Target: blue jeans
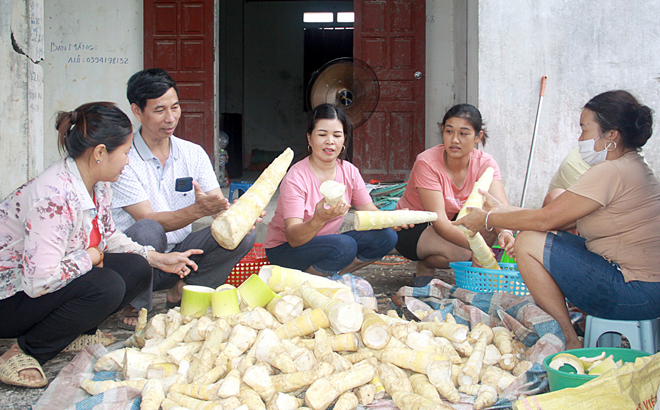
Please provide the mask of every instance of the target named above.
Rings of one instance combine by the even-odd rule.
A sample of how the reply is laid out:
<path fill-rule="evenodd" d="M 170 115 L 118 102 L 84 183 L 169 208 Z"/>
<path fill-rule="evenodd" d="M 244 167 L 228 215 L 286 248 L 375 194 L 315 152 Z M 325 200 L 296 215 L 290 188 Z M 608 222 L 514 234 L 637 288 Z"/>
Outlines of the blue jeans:
<path fill-rule="evenodd" d="M 362 231 L 350 231 L 339 234 L 317 236 L 305 244 L 295 248 L 286 243 L 270 249 L 265 249 L 268 260 L 272 264 L 304 271 L 311 267 L 324 274 L 330 275 L 338 273 L 356 259 L 363 261 L 375 261 L 380 259 L 393 249 L 397 241 L 396 232 L 389 228 L 380 230 Z"/>
<path fill-rule="evenodd" d="M 601 256 L 588 250 L 585 245 L 586 239 L 564 231 L 558 231 L 557 234 L 547 233 L 543 256 L 544 267 L 554 279 L 568 300 L 587 314 L 602 318 L 616 320 L 646 320 L 660 317 L 660 282 L 625 281 L 618 264 L 608 261 Z"/>

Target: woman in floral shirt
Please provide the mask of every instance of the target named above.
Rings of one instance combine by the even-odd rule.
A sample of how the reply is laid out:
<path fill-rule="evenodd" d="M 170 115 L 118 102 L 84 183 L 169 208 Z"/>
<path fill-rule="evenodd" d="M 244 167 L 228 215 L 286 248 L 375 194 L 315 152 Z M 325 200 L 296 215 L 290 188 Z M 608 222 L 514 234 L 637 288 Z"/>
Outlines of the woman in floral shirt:
<path fill-rule="evenodd" d="M 47 382 L 40 365 L 52 358 L 78 338 L 79 346 L 87 339 L 113 341 L 109 336 L 97 331 L 96 327 L 106 318 L 124 307 L 151 284 L 152 266 L 183 277 L 198 266 L 187 257 L 202 251 L 193 249 L 184 253 L 161 254 L 137 244 L 115 229 L 110 213 L 111 199 L 110 183 L 116 181 L 128 160 L 127 154 L 132 143 L 132 125 L 127 116 L 112 103 L 97 102 L 83 105 L 72 112 L 59 112 L 56 122 L 60 147 L 67 155 L 5 198 L 0 204 L 0 330 L 0 338 L 17 338 L 17 342 L 0 357 L 0 382 L 27 387 L 43 387 Z"/>

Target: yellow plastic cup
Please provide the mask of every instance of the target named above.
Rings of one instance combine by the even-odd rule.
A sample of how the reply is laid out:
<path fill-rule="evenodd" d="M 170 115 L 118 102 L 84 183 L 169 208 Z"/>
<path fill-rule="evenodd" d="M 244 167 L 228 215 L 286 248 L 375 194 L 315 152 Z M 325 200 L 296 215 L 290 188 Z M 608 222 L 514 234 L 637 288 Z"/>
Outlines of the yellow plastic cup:
<path fill-rule="evenodd" d="M 240 308 L 238 295 L 238 291 L 233 285 L 226 284 L 217 288 L 211 295 L 211 303 L 213 315 L 215 317 L 223 317 L 238 313 L 240 312 Z"/>
<path fill-rule="evenodd" d="M 238 291 L 242 299 L 252 308 L 259 306 L 260 307 L 265 307 L 274 297 L 278 297 L 262 279 L 257 274 L 253 274 L 238 287 Z"/>
<path fill-rule="evenodd" d="M 185 316 L 200 317 L 206 314 L 207 310 L 211 305 L 211 295 L 214 291 L 214 289 L 209 287 L 194 285 L 184 285 L 183 290 L 181 304 L 181 314 Z"/>

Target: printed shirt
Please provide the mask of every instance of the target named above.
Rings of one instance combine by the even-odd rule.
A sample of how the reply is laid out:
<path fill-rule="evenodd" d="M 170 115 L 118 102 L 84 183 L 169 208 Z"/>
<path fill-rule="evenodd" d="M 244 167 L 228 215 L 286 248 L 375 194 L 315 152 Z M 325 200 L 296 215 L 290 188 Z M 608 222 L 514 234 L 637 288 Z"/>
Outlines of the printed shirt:
<path fill-rule="evenodd" d="M 191 177 L 200 184 L 202 191 L 207 192 L 220 187 L 208 156 L 201 146 L 174 136 L 170 138 L 170 154 L 163 168 L 159 159 L 155 157 L 142 138 L 140 132 L 135 132 L 134 136 L 133 145 L 129 151 L 129 163 L 124 169 L 118 181 L 113 184 L 114 195 L 112 205 L 113 218 L 118 229 L 124 231 L 137 221 L 121 208 L 145 201 L 149 201 L 154 212 L 174 211 L 195 204 L 195 189 L 185 192 L 175 191 L 175 182 L 177 178 Z M 192 223 L 182 228 L 167 233 L 168 251 L 192 233 Z"/>
<path fill-rule="evenodd" d="M 289 218 L 300 218 L 305 222 L 313 217 L 316 205 L 323 197 L 320 191 L 321 182 L 312 170 L 308 157 L 293 165 L 283 179 L 279 189 L 280 192 L 275 213 L 269 225 L 264 243 L 266 249 L 273 248 L 287 242 L 286 235 L 285 220 Z M 335 181 L 346 185 L 344 196 L 344 202 L 355 206 L 366 205 L 372 201 L 364 182 L 357 168 L 347 161 L 337 160 Z M 339 233 L 344 216 L 339 216 L 326 223 L 316 235 L 317 236 Z"/>
<path fill-rule="evenodd" d="M 21 291 L 33 298 L 57 291 L 92 269 L 92 261 L 87 251 L 94 217 L 98 216 L 101 239 L 99 247 L 109 253 L 138 253 L 146 258 L 149 247 L 142 247 L 115 229 L 110 211 L 111 199 L 110 183 L 100 182 L 93 187 L 98 204 L 98 212 L 87 190 L 74 160 L 70 157 L 56 162 L 37 177 L 17 189 L 0 203 L 0 299 L 5 299 Z"/>
<path fill-rule="evenodd" d="M 500 168 L 491 155 L 474 148 L 470 153 L 470 159 L 466 176 L 462 187 L 457 187 L 447 173 L 444 162 L 445 145 L 438 145 L 423 152 L 418 155 L 412 169 L 408 184 L 402 197 L 397 204 L 396 209 L 425 210 L 418 192 L 416 188 L 421 188 L 436 191 L 443 193 L 447 218 L 451 220 L 461 209 L 471 192 L 476 182 L 486 169 L 491 166 L 494 170 L 494 180 L 501 180 Z"/>

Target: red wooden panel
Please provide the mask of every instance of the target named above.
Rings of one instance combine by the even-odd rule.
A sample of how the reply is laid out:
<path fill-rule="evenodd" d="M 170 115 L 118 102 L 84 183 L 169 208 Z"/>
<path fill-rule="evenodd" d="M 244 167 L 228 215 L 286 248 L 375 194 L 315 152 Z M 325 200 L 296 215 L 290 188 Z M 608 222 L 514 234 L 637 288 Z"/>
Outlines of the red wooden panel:
<path fill-rule="evenodd" d="M 354 152 L 353 161 L 367 181 L 372 178 L 384 180 L 406 179 L 417 155 L 424 150 L 425 135 L 424 122 L 425 81 L 423 76 L 418 81 L 414 76 L 416 71 L 425 72 L 425 0 L 354 0 L 355 21 L 354 40 L 354 57 L 367 62 L 374 70 L 381 85 L 381 93 L 376 111 L 369 120 L 354 131 Z"/>
<path fill-rule="evenodd" d="M 364 160 L 363 167 L 373 172 L 385 172 L 387 169 L 385 161 L 382 160 L 388 150 L 386 146 L 386 139 L 382 137 L 387 135 L 387 114 L 380 112 L 375 112 L 367 122 L 363 126 L 365 129 L 365 135 L 360 142 L 360 149 L 361 157 Z"/>
<path fill-rule="evenodd" d="M 204 30 L 205 11 L 203 3 L 198 3 L 194 4 L 182 4 L 183 12 L 183 22 L 182 33 L 186 35 L 191 35 L 195 34 L 203 36 Z"/>
<path fill-rule="evenodd" d="M 177 83 L 180 96 L 182 114 L 179 125 L 175 131 L 175 135 L 201 145 L 213 159 L 215 114 L 213 49 L 214 39 L 214 0 L 144 0 L 144 68 L 158 67 L 166 69 Z"/>
<path fill-rule="evenodd" d="M 383 101 L 414 100 L 414 94 L 413 85 L 408 81 L 380 81 L 380 100 Z"/>
<path fill-rule="evenodd" d="M 177 33 L 177 10 L 176 3 L 161 3 L 155 5 L 155 11 L 154 15 L 155 21 L 155 26 L 154 35 L 172 35 Z"/>
<path fill-rule="evenodd" d="M 182 71 L 204 71 L 204 41 L 192 40 L 185 40 L 181 42 L 182 50 L 182 56 L 181 67 Z"/>
<path fill-rule="evenodd" d="M 395 1 L 392 10 L 391 17 L 391 26 L 393 31 L 401 32 L 402 31 L 412 31 L 414 22 L 413 17 L 413 9 L 412 5 L 410 1 Z"/>
<path fill-rule="evenodd" d="M 392 39 L 391 56 L 391 69 L 412 69 L 415 62 L 414 57 L 414 37 L 401 37 Z"/>
<path fill-rule="evenodd" d="M 176 49 L 177 45 L 175 41 L 167 40 L 159 40 L 154 42 L 155 67 L 162 68 L 168 71 L 176 71 L 177 53 Z"/>
<path fill-rule="evenodd" d="M 193 83 L 179 82 L 177 86 L 181 103 L 192 102 L 204 102 L 204 83 Z"/>
<path fill-rule="evenodd" d="M 181 118 L 179 128 L 183 129 L 186 135 L 203 135 L 204 125 L 204 117 L 203 113 L 191 113 L 189 112 L 182 115 Z"/>
<path fill-rule="evenodd" d="M 390 116 L 391 132 L 393 136 L 399 136 L 392 139 L 392 151 L 398 155 L 393 155 L 392 162 L 392 168 L 395 170 L 411 170 L 414 163 L 415 155 L 411 155 L 414 148 L 413 144 L 415 131 L 414 121 L 414 113 L 406 112 L 391 112 Z"/>
<path fill-rule="evenodd" d="M 368 38 L 364 38 L 362 44 L 362 54 L 361 59 L 371 66 L 374 70 L 387 68 L 387 38 L 370 37 Z"/>
<path fill-rule="evenodd" d="M 385 31 L 385 18 L 386 10 L 385 12 L 386 1 L 370 1 L 363 4 L 364 10 L 361 23 L 364 31 L 366 32 Z"/>

